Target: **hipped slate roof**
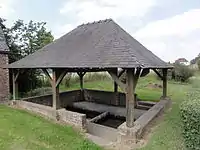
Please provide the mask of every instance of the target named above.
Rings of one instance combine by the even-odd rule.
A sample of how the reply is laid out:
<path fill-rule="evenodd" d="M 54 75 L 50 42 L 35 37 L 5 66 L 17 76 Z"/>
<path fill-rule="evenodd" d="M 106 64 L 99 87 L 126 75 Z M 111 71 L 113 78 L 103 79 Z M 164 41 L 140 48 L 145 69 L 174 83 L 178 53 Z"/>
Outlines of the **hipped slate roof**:
<path fill-rule="evenodd" d="M 109 19 L 100 21 L 81 25 L 76 28 L 67 34 L 56 40 L 55 41 L 34 53 L 20 60 L 9 65 L 9 68 L 117 68 L 133 68 L 137 67 L 146 68 L 172 68 L 168 64 L 163 61 L 146 48 L 136 40 L 111 19 Z"/>
<path fill-rule="evenodd" d="M 6 43 L 5 38 L 3 32 L 3 31 L 0 26 L 0 53 L 3 51 L 8 51 L 9 49 Z"/>

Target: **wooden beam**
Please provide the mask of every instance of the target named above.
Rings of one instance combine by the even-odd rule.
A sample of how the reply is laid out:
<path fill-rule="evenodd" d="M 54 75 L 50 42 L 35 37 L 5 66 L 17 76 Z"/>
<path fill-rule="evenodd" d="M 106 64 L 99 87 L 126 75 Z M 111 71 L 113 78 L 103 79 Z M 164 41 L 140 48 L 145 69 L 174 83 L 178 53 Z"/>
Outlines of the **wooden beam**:
<path fill-rule="evenodd" d="M 162 79 L 160 80 L 163 80 L 163 76 L 155 69 L 151 69 Z"/>
<path fill-rule="evenodd" d="M 60 85 L 58 84 L 60 84 L 67 73 L 67 70 L 59 70 L 63 72 L 59 73 L 59 74 L 58 78 L 57 76 L 56 87 Z"/>
<path fill-rule="evenodd" d="M 118 86 L 116 82 L 114 80 L 114 92 L 118 92 Z M 113 73 L 117 76 L 118 76 L 118 69 L 117 67 L 114 71 L 113 69 Z"/>
<path fill-rule="evenodd" d="M 17 77 L 19 76 L 19 73 L 17 73 L 17 75 L 16 76 L 14 70 L 12 71 L 12 80 L 13 80 L 13 83 L 12 84 L 13 84 L 13 100 L 15 100 L 18 99 L 18 83 L 17 83 Z M 20 72 L 18 71 L 18 72 Z"/>
<path fill-rule="evenodd" d="M 80 82 L 80 87 L 82 91 L 83 89 L 83 78 L 86 73 L 87 72 L 77 72 L 78 76 L 79 74 Z"/>
<path fill-rule="evenodd" d="M 14 80 L 16 82 L 20 73 L 19 69 L 18 71 L 17 69 L 17 73 L 16 76 L 14 72 L 14 77 L 15 75 Z"/>
<path fill-rule="evenodd" d="M 134 94 L 135 90 L 133 89 L 134 81 L 134 73 L 132 69 L 127 69 L 126 76 L 127 91 L 126 96 L 126 126 L 131 128 L 132 127 L 134 126 Z"/>
<path fill-rule="evenodd" d="M 136 86 L 138 82 L 138 80 L 140 76 L 141 72 L 141 68 L 138 68 L 136 71 L 136 73 L 134 73 L 134 81 L 133 88 L 135 91 Z"/>
<path fill-rule="evenodd" d="M 163 73 L 163 98 L 166 98 L 167 96 L 167 69 L 162 69 Z"/>
<path fill-rule="evenodd" d="M 42 69 L 44 73 L 48 78 L 52 86 L 52 84 L 53 79 L 52 78 L 47 70 L 48 69 L 43 69 L 45 68 Z"/>
<path fill-rule="evenodd" d="M 53 107 L 55 110 L 60 108 L 60 104 L 59 93 L 59 84 L 57 87 L 56 84 L 59 76 L 59 72 L 58 69 L 53 69 L 52 83 L 52 87 L 53 101 Z"/>
<path fill-rule="evenodd" d="M 108 71 L 108 72 L 112 78 L 119 86 L 125 93 L 126 91 L 126 84 L 125 84 L 122 82 L 120 80 L 116 74 L 110 71 Z"/>
<path fill-rule="evenodd" d="M 119 72 L 118 77 L 122 77 L 120 76 L 127 70 L 123 69 Z"/>
<path fill-rule="evenodd" d="M 94 122 L 94 123 L 101 119 L 105 118 L 109 113 L 107 112 L 105 112 L 99 115 L 94 118 L 91 119 L 90 122 Z"/>

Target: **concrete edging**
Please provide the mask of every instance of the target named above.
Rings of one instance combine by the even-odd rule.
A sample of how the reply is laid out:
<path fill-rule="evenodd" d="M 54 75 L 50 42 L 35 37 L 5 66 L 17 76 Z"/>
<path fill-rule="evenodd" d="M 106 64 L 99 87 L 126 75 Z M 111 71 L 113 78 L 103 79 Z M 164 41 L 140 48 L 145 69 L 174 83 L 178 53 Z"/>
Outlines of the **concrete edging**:
<path fill-rule="evenodd" d="M 147 126 L 151 123 L 156 116 L 157 116 L 167 107 L 171 100 L 167 99 L 162 99 L 164 100 L 161 100 L 155 105 L 141 116 L 134 122 L 134 127 L 130 128 L 127 127 L 125 122 L 121 125 L 118 128 L 119 135 L 118 140 L 120 141 L 130 139 L 130 138 L 135 141 L 140 138 L 141 138 L 142 134 Z"/>

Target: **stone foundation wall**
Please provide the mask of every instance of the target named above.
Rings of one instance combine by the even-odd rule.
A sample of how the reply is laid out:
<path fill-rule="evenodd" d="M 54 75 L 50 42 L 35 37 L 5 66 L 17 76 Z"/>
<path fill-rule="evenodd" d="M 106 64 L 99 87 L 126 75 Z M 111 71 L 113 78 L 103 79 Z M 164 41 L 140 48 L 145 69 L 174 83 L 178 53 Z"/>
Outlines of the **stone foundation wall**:
<path fill-rule="evenodd" d="M 56 111 L 51 107 L 38 104 L 30 102 L 28 102 L 20 100 L 16 100 L 16 101 L 12 103 L 17 103 L 15 104 L 19 107 L 30 111 L 33 112 L 40 114 L 48 118 L 52 119 L 56 119 Z"/>
<path fill-rule="evenodd" d="M 70 111 L 68 111 L 65 109 L 60 109 L 58 110 L 57 110 L 59 118 L 60 121 L 65 122 L 67 123 L 75 126 L 85 130 L 86 128 L 86 115 L 84 114 L 79 113 Z"/>
<path fill-rule="evenodd" d="M 61 108 L 62 107 L 66 107 L 68 105 L 72 104 L 74 102 L 80 101 L 81 99 L 80 94 L 80 90 L 75 90 L 73 91 L 69 91 L 60 93 Z M 52 108 L 52 95 L 44 95 L 42 96 L 30 97 L 22 99 L 24 101 L 32 102 L 38 104 L 44 105 L 47 106 L 51 106 Z"/>
<path fill-rule="evenodd" d="M 3 69 L 2 67 L 7 64 L 8 64 L 8 58 L 7 54 L 1 54 L 0 52 L 0 103 L 8 100 L 9 98 L 9 70 L 7 69 Z"/>
<path fill-rule="evenodd" d="M 68 111 L 65 109 L 64 108 L 62 109 L 55 110 L 51 107 L 34 103 L 20 100 L 12 101 L 14 102 L 12 103 L 16 105 L 20 108 L 22 108 L 35 113 L 40 114 L 46 117 L 54 120 L 61 121 L 66 123 L 77 127 L 84 130 L 86 129 L 86 115 L 84 114 L 79 113 L 75 112 Z"/>
<path fill-rule="evenodd" d="M 105 91 L 95 90 L 91 90 L 85 89 L 84 92 L 84 97 L 85 101 L 93 102 L 103 104 L 112 105 L 116 105 L 116 101 L 120 102 L 119 103 L 118 106 L 123 106 L 125 107 L 126 100 L 125 99 L 125 94 L 123 93 L 117 93 Z"/>

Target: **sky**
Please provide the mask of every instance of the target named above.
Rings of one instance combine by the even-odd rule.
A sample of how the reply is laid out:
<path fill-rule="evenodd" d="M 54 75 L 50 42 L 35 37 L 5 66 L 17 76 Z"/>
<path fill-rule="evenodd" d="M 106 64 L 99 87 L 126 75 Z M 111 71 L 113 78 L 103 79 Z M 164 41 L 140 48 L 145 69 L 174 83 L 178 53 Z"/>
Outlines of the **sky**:
<path fill-rule="evenodd" d="M 165 61 L 172 62 L 179 58 L 185 58 L 189 61 L 195 57 L 200 53 L 200 0 L 0 0 L 0 17 L 7 19 L 6 23 L 9 27 L 15 21 L 19 19 L 23 20 L 27 22 L 31 20 L 47 22 L 47 28 L 52 31 L 55 38 L 58 38 L 81 24 L 106 19 L 111 18 L 136 39 L 155 54 Z"/>

